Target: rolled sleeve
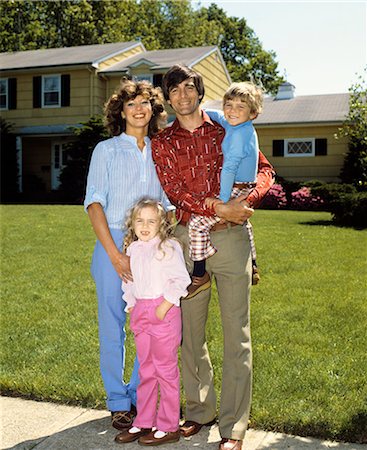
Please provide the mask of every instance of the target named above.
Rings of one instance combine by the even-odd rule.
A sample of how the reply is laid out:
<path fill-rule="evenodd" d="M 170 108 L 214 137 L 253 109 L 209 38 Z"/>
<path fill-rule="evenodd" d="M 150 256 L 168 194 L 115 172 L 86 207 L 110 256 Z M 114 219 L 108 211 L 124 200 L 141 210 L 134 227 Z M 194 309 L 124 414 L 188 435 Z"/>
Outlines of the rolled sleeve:
<path fill-rule="evenodd" d="M 105 142 L 100 142 L 95 148 L 93 152 L 88 173 L 87 182 L 86 194 L 84 202 L 84 209 L 86 212 L 89 205 L 93 203 L 100 203 L 104 209 L 107 205 L 108 179 L 108 160 L 110 153 L 104 143 Z"/>

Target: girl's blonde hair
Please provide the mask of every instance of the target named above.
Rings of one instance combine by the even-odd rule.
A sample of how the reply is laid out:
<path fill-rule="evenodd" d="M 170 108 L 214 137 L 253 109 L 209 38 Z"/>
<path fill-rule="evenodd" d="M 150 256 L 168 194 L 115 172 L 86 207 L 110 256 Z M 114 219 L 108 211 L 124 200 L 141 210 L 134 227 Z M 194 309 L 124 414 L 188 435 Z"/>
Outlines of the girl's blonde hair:
<path fill-rule="evenodd" d="M 150 207 L 156 209 L 158 216 L 159 223 L 158 230 L 157 234 L 160 239 L 159 249 L 162 250 L 162 245 L 167 239 L 171 237 L 172 229 L 173 228 L 168 222 L 166 218 L 166 213 L 161 203 L 157 201 L 150 198 L 143 198 L 135 204 L 129 211 L 125 222 L 125 226 L 126 234 L 124 239 L 124 243 L 123 247 L 125 251 L 130 244 L 138 239 L 134 231 L 134 222 L 141 211 L 145 208 Z"/>
<path fill-rule="evenodd" d="M 250 109 L 250 112 L 257 115 L 261 113 L 263 104 L 263 100 L 264 92 L 262 87 L 258 86 L 251 82 L 240 82 L 236 83 L 232 83 L 224 95 L 223 102 L 223 107 L 227 100 L 232 100 L 238 98 L 243 102 L 247 104 Z"/>

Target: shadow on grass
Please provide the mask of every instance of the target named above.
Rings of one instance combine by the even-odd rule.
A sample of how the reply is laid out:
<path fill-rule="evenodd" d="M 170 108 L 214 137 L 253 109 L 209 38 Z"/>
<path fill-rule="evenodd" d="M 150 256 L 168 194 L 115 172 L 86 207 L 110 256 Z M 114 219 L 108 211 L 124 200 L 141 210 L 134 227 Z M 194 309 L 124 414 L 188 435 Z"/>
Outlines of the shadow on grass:
<path fill-rule="evenodd" d="M 356 230 L 359 231 L 366 229 L 365 227 L 354 226 L 350 225 L 344 225 L 336 222 L 332 220 L 313 220 L 311 221 L 305 221 L 299 222 L 300 225 L 321 226 L 331 226 L 337 228 L 351 228 Z"/>

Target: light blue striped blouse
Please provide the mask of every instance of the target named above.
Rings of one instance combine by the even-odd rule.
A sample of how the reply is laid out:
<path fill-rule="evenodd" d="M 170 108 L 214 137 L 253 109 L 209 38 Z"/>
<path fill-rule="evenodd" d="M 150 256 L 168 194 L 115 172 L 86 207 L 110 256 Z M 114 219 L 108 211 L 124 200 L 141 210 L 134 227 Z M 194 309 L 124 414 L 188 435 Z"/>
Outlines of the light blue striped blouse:
<path fill-rule="evenodd" d="M 149 138 L 145 137 L 146 149 L 146 156 L 138 149 L 136 137 L 123 134 L 98 143 L 93 152 L 88 173 L 86 193 L 84 204 L 85 212 L 91 203 L 100 203 L 106 216 L 109 227 L 113 229 L 122 229 L 127 212 L 141 197 L 150 197 L 161 202 L 166 210 L 175 209 L 168 200 L 159 182 L 151 154 L 151 143 Z"/>

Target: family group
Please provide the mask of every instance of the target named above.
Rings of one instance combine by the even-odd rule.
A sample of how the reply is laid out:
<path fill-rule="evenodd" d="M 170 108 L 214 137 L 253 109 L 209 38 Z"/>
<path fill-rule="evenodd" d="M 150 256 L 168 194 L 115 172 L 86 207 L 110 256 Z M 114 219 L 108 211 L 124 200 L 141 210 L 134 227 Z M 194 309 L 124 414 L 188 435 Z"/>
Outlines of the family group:
<path fill-rule="evenodd" d="M 164 75 L 162 88 L 155 88 L 149 82 L 124 79 L 105 105 L 105 124 L 112 137 L 97 144 L 91 157 L 84 205 L 97 238 L 90 269 L 97 289 L 101 372 L 113 425 L 119 432 L 114 439 L 118 443 L 135 442 L 147 446 L 172 443 L 200 432 L 203 427 L 218 423 L 221 439 L 219 450 L 241 450 L 249 418 L 252 388 L 252 355 L 249 310 L 251 285 L 259 281 L 253 233 L 249 219 L 274 182 L 274 170 L 260 150 L 252 122 L 262 110 L 263 90 L 249 82 L 232 84 L 223 97 L 223 111 L 203 110 L 204 84 L 200 74 L 185 65 L 175 65 Z M 211 293 L 212 278 L 216 281 L 223 333 L 223 368 L 219 412 L 205 330 Z M 130 381 L 124 382 L 126 322 L 128 314 L 136 346 L 136 357 Z M 180 423 L 180 373 L 178 363 L 178 350 L 181 345 L 181 374 L 186 403 L 184 418 Z M 177 115 L 175 121 L 167 127 L 164 99 Z"/>

